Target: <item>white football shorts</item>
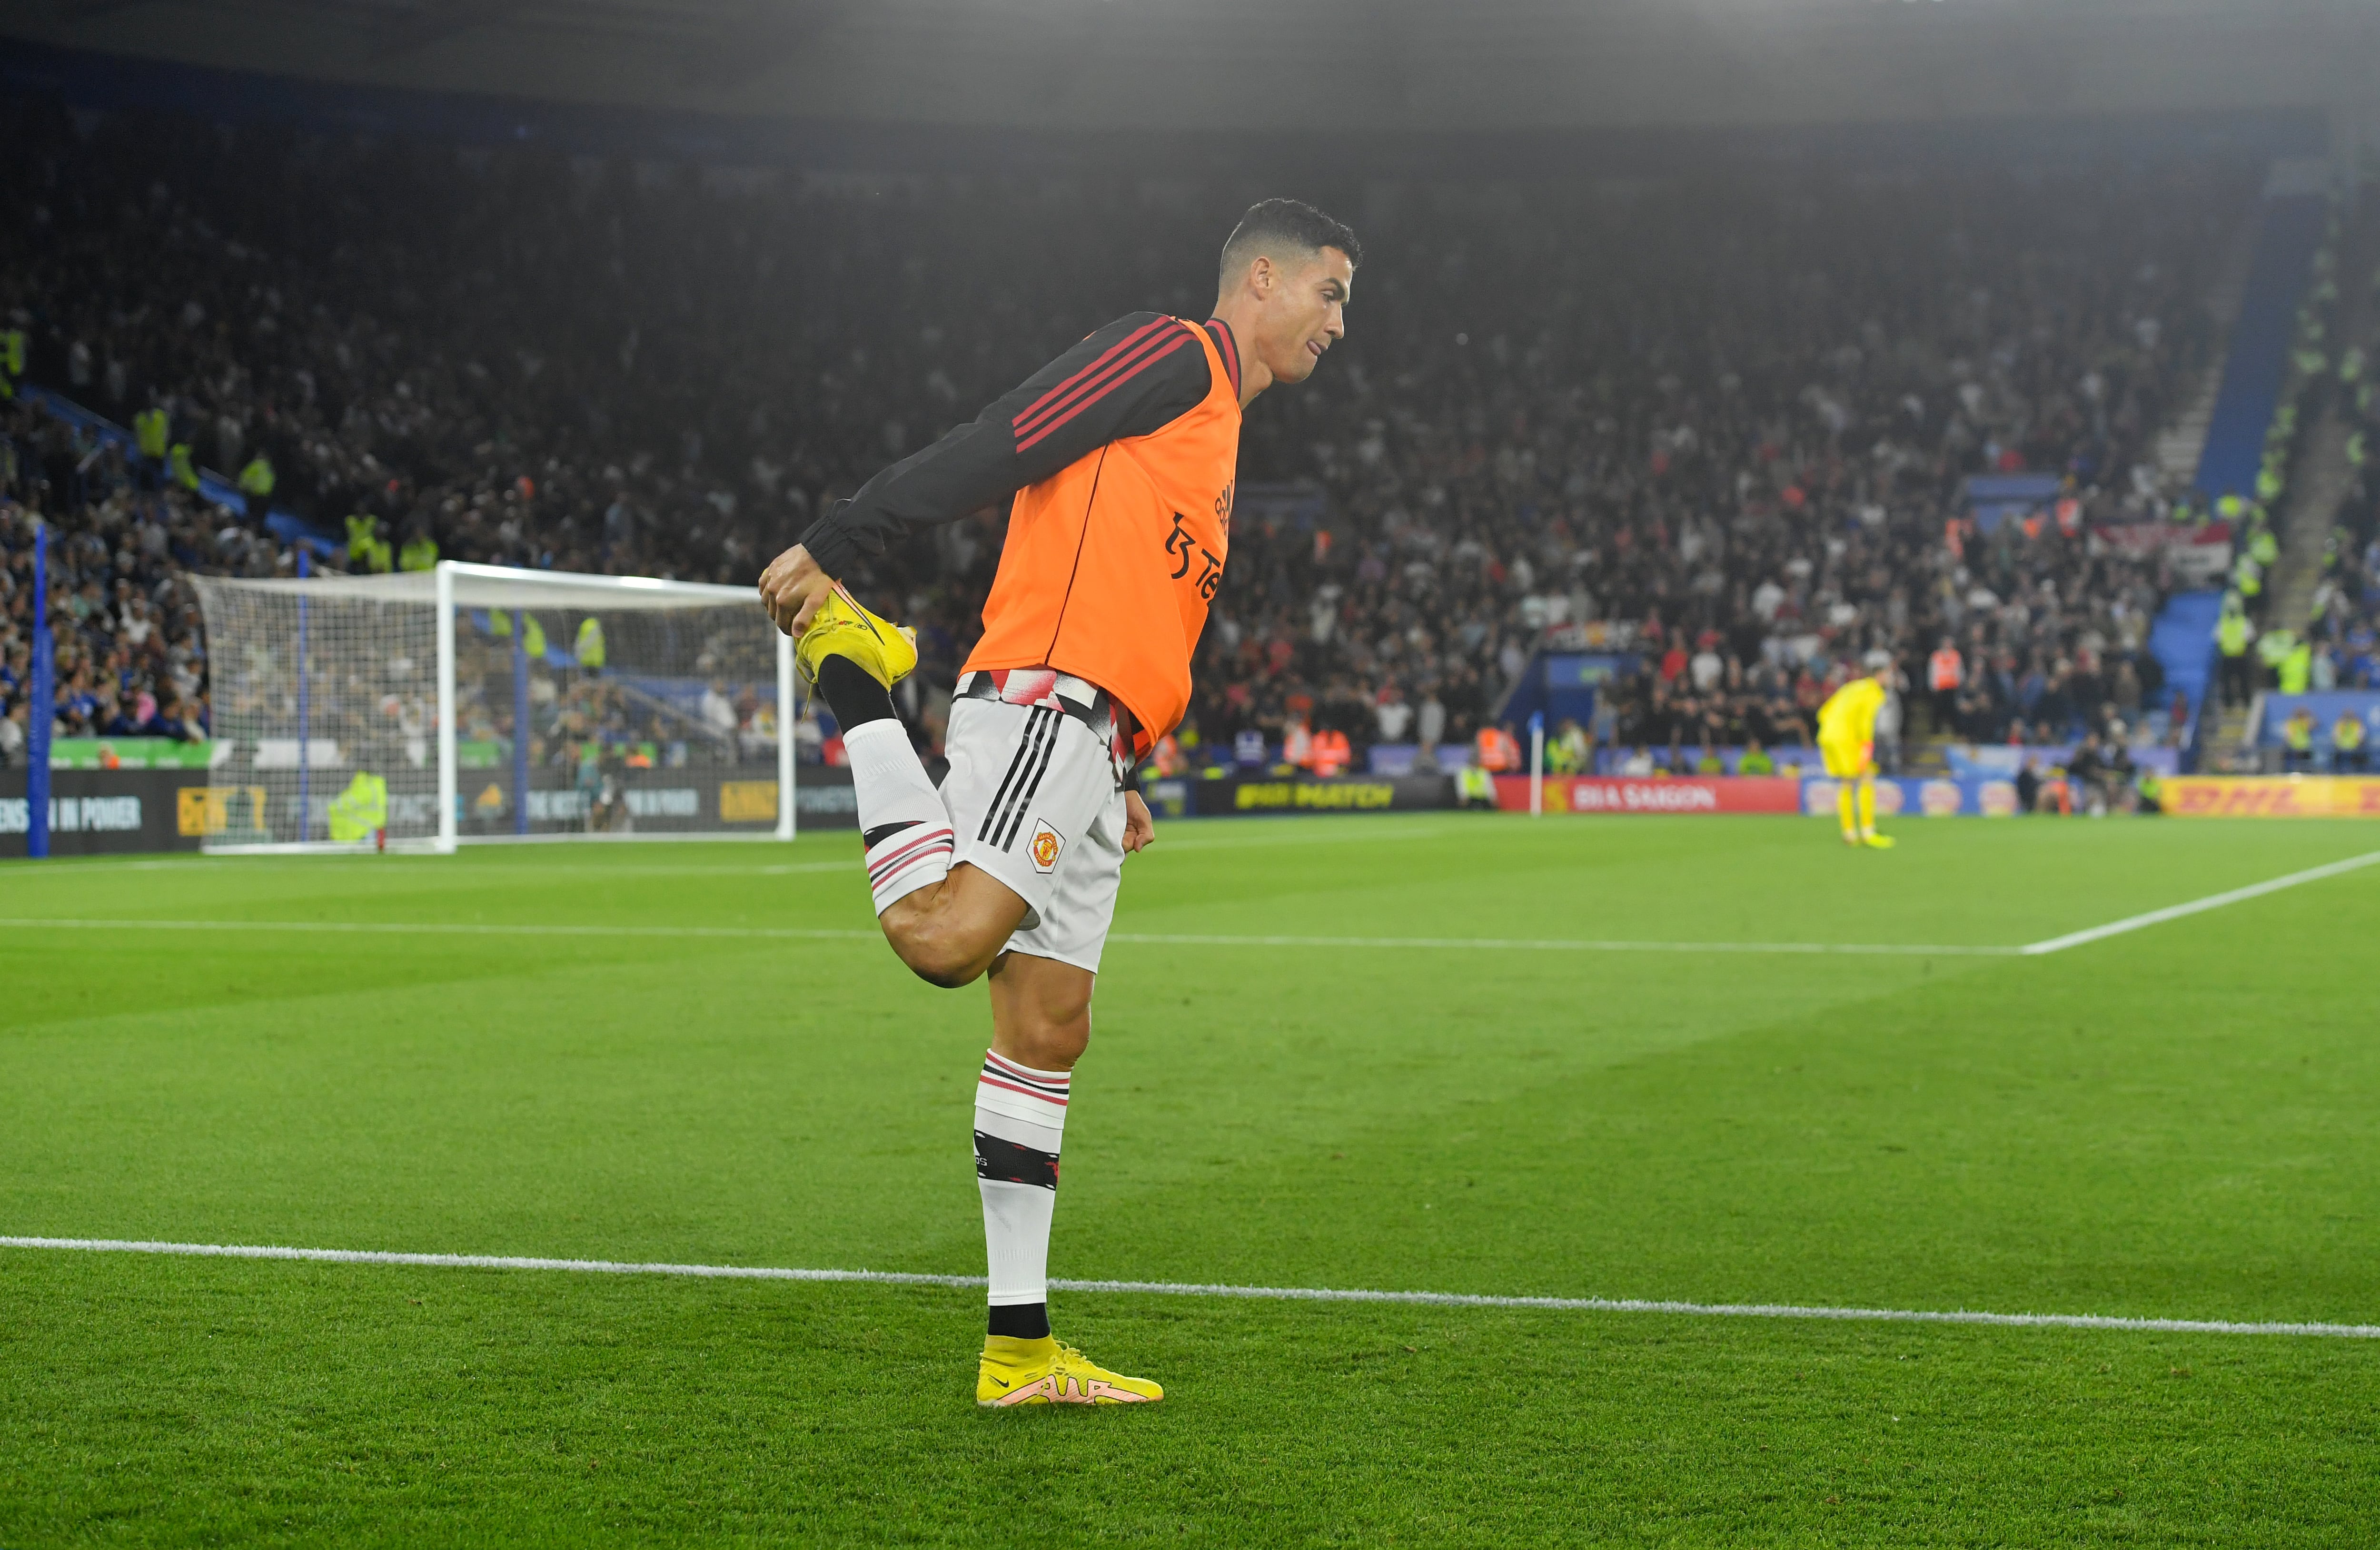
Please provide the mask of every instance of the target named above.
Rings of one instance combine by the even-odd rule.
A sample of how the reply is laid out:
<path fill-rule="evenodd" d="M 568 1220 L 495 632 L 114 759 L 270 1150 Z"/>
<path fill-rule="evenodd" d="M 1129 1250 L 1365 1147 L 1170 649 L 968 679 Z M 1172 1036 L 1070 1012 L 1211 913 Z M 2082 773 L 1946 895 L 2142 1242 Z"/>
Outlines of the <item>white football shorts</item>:
<path fill-rule="evenodd" d="M 1079 679 L 1041 669 L 965 673 L 953 702 L 944 745 L 949 769 L 941 789 L 957 843 L 952 865 L 971 864 L 988 872 L 1023 897 L 1028 909 L 1006 951 L 1056 960 L 1096 973 L 1112 919 L 1122 869 L 1125 804 L 1111 701 L 1103 692 Z"/>

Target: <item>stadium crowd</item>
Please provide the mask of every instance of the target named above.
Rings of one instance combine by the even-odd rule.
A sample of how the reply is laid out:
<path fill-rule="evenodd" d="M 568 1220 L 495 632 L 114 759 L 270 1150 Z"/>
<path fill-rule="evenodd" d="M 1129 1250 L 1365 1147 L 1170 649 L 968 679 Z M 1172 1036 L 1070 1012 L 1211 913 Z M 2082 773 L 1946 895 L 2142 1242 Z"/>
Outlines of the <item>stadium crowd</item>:
<path fill-rule="evenodd" d="M 2146 447 L 2207 357 L 2206 273 L 2251 187 L 2241 168 L 1938 171 L 1922 178 L 1824 179 L 1772 165 L 1558 188 L 1375 192 L 1345 211 L 1370 245 L 1343 344 L 1309 385 L 1260 399 L 1245 425 L 1231 565 L 1200 654 L 1197 701 L 1173 757 L 1195 763 L 1250 744 L 1468 744 L 1543 642 L 1635 654 L 1645 672 L 1606 696 L 1597 740 L 1656 748 L 1805 741 L 1816 700 L 1874 651 L 1897 661 L 1914 722 L 1979 741 L 2121 737 L 2165 720 L 2146 631 L 2168 578 L 2093 540 L 2093 525 L 2163 515 Z M 336 539 L 354 569 L 450 558 L 739 582 L 879 466 L 926 443 L 1096 324 L 1141 306 L 1204 316 L 1210 255 L 1236 204 L 1143 182 L 809 178 L 63 112 L 30 102 L 6 109 L 0 309 L 24 336 L 23 377 L 142 432 L 155 456 L 128 463 L 18 404 L 7 412 L 8 661 L 22 655 L 24 538 L 34 509 L 59 526 L 60 602 L 76 619 L 71 730 L 205 727 L 204 647 L 181 570 L 286 571 L 289 551 L 195 496 L 201 465 Z M 929 736 L 997 557 L 999 512 L 984 511 L 852 579 L 921 627 L 928 692 L 906 702 Z M 2057 506 L 1985 534 L 1962 520 L 1965 476 L 2021 468 L 2065 477 Z"/>
<path fill-rule="evenodd" d="M 2361 328 L 2337 340 L 2335 351 L 2321 351 L 2300 364 L 2318 369 L 2325 380 L 2306 408 L 2318 413 L 2327 394 L 2337 394 L 2338 409 L 2349 430 L 2345 452 L 2351 478 L 2333 531 L 2327 536 L 2310 607 L 2304 665 L 2307 689 L 2380 688 L 2380 467 L 2374 465 L 2380 451 L 2380 268 L 2360 280 L 2369 292 Z M 2368 259 L 2375 244 L 2366 241 L 2363 251 Z M 2348 276 L 2346 285 L 2359 285 L 2359 277 Z"/>
<path fill-rule="evenodd" d="M 55 664 L 55 736 L 164 737 L 190 742 L 207 736 L 206 657 L 198 603 L 186 577 L 195 570 L 268 575 L 282 561 L 278 546 L 182 497 L 136 496 L 117 457 L 82 446 L 66 426 L 14 403 L 0 417 L 0 765 L 22 764 L 30 730 L 33 525 L 50 490 L 83 487 L 90 498 L 70 501 L 45 561 Z"/>

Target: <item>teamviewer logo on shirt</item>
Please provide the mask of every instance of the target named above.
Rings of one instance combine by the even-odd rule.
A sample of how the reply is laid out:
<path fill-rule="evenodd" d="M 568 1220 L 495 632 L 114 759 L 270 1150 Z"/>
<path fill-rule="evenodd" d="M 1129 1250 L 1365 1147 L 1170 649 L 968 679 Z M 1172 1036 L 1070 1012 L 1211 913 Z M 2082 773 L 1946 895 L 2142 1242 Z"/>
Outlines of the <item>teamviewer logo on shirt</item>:
<path fill-rule="evenodd" d="M 1053 870 L 1064 845 L 1063 838 L 1045 821 L 1037 819 L 1028 852 L 1036 871 L 1041 874 L 1049 874 Z"/>

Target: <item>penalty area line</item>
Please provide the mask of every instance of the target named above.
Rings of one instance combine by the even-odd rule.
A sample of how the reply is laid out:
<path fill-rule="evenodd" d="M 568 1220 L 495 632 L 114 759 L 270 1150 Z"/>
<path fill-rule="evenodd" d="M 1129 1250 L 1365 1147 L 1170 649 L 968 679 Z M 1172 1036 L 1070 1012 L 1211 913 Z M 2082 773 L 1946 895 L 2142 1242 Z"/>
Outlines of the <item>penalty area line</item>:
<path fill-rule="evenodd" d="M 1770 1303 L 1712 1303 L 1663 1300 L 1584 1298 L 1052 1278 L 1053 1290 L 1096 1294 L 1132 1294 L 1272 1301 L 1569 1312 L 1663 1314 L 1674 1316 L 1959 1325 L 2186 1334 L 2289 1336 L 2366 1339 L 2380 1338 L 2380 1325 L 2192 1319 L 1953 1310 L 1891 1309 Z M 984 1288 L 986 1278 L 926 1273 L 633 1262 L 91 1239 L 0 1236 L 0 1248 L 137 1253 L 175 1256 L 444 1268 L 464 1268 L 833 1283 L 858 1283 L 965 1290 Z"/>

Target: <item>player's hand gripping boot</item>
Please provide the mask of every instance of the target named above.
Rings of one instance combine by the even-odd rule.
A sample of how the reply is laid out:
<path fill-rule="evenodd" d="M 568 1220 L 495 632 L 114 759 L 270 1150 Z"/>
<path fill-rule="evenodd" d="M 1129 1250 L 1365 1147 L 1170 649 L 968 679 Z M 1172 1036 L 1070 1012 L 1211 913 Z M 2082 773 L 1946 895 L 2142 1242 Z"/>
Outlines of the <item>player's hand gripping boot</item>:
<path fill-rule="evenodd" d="M 989 1336 L 979 1364 L 978 1403 L 984 1408 L 1050 1404 L 1116 1404 L 1153 1402 L 1163 1399 L 1162 1387 L 1152 1381 L 1123 1375 L 1096 1366 L 1078 1350 L 1049 1337 L 1034 1339 Z"/>
<path fill-rule="evenodd" d="M 859 605 L 841 584 L 837 582 L 795 643 L 795 660 L 805 683 L 815 684 L 821 660 L 828 656 L 841 656 L 856 663 L 888 688 L 913 671 L 917 662 L 914 629 L 893 625 Z"/>

